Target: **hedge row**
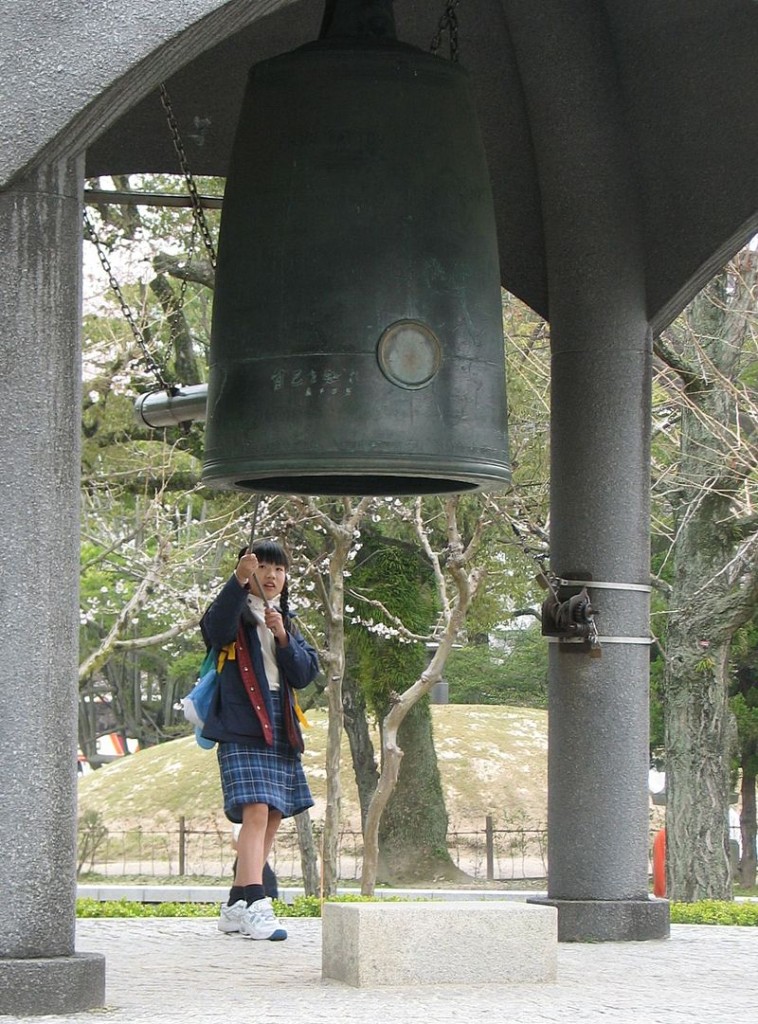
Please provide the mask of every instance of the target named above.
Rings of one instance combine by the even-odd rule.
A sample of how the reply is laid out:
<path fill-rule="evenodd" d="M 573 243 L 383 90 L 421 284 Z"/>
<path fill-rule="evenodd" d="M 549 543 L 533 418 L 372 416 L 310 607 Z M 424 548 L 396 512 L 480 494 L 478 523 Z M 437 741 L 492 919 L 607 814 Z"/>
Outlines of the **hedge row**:
<path fill-rule="evenodd" d="M 77 916 L 81 918 L 114 917 L 215 917 L 218 913 L 218 904 L 179 903 L 181 902 L 150 904 L 124 900 L 102 901 L 89 898 L 77 899 Z M 670 910 L 671 922 L 675 924 L 692 924 L 758 926 L 758 903 L 738 903 L 726 901 L 703 901 L 689 904 L 672 903 Z M 281 917 L 305 917 L 316 918 L 321 916 L 321 900 L 316 896 L 297 896 L 291 905 L 274 900 L 276 913 Z M 334 897 L 337 902 L 350 902 L 371 898 L 352 895 Z"/>
<path fill-rule="evenodd" d="M 670 918 L 672 923 L 680 924 L 726 925 L 758 926 L 758 903 L 739 903 L 728 901 L 709 900 L 691 903 L 671 903 Z"/>

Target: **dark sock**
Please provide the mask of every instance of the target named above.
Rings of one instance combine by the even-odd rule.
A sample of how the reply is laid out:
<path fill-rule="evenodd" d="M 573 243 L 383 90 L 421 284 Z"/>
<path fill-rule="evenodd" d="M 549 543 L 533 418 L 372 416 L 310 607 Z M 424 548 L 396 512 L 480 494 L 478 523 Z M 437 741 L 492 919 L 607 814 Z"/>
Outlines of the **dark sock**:
<path fill-rule="evenodd" d="M 249 905 L 265 897 L 265 892 L 262 884 L 252 884 L 244 886 L 244 897 L 249 907 Z"/>
<path fill-rule="evenodd" d="M 265 893 L 267 897 L 278 899 L 278 881 L 275 873 L 267 861 L 264 865 L 262 877 Z"/>
<path fill-rule="evenodd" d="M 245 899 L 245 887 L 241 886 L 233 885 L 230 890 L 228 901 L 228 905 L 231 906 L 237 902 Z"/>

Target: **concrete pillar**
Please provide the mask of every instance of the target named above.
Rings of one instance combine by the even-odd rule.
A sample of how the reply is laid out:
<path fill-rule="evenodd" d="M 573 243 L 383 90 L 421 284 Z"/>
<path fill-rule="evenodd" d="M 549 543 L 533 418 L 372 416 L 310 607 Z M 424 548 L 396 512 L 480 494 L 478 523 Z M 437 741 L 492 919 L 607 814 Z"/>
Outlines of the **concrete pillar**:
<path fill-rule="evenodd" d="M 0 194 L 0 514 L 3 543 L 0 572 L 0 851 L 0 1014 L 61 1014 L 104 1004 L 104 959 L 98 954 L 75 954 L 78 607 L 79 539 L 81 189 L 84 169 L 80 160 L 66 160 L 40 168 Z"/>
<path fill-rule="evenodd" d="M 536 4 L 517 0 L 518 18 L 513 30 L 531 126 L 543 208 L 552 346 L 551 497 L 551 569 L 561 577 L 641 586 L 649 583 L 649 519 L 651 336 L 647 319 L 643 253 L 632 150 L 626 133 L 615 60 L 604 22 L 592 1 Z M 562 651 L 558 643 L 550 647 L 548 782 L 549 877 L 547 902 L 559 907 L 559 939 L 595 941 L 658 938 L 669 934 L 668 903 L 648 899 L 648 717 L 649 645 L 633 641 L 649 637 L 649 595 L 642 590 L 590 589 L 601 635 L 630 638 L 628 643 L 604 643 L 600 660 Z M 547 56 L 551 74 L 538 74 Z"/>

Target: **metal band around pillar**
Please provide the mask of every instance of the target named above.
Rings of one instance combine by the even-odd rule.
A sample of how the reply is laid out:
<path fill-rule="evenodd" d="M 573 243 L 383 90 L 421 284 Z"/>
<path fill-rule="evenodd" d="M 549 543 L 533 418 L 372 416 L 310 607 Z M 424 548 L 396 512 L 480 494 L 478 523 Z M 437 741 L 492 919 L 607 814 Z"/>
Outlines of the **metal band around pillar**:
<path fill-rule="evenodd" d="M 601 645 L 606 644 L 649 645 L 655 641 L 655 638 L 606 636 L 602 636 L 598 635 L 595 642 Z M 572 644 L 587 643 L 589 639 L 578 637 L 564 638 L 551 636 L 547 637 L 548 643 L 567 644 Z"/>
<path fill-rule="evenodd" d="M 651 593 L 653 588 L 649 585 L 645 585 L 628 583 L 608 582 L 588 580 L 575 580 L 559 578 L 555 582 L 560 586 L 579 586 L 591 588 Z"/>

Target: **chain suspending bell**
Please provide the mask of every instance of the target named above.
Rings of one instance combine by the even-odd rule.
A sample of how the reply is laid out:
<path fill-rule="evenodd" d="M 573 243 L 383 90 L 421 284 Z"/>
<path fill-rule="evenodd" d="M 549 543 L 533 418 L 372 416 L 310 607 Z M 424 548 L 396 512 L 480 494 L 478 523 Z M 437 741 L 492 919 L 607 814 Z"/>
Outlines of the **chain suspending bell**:
<path fill-rule="evenodd" d="M 338 0 L 327 4 L 319 40 L 252 67 L 231 158 L 221 221 L 210 358 L 203 481 L 215 486 L 276 493 L 395 495 L 458 492 L 505 485 L 509 480 L 500 279 L 490 183 L 468 77 L 461 66 L 396 40 L 391 0 Z"/>

